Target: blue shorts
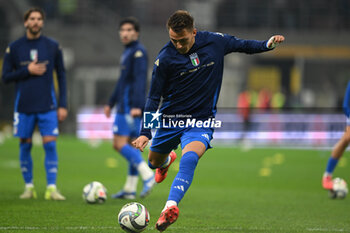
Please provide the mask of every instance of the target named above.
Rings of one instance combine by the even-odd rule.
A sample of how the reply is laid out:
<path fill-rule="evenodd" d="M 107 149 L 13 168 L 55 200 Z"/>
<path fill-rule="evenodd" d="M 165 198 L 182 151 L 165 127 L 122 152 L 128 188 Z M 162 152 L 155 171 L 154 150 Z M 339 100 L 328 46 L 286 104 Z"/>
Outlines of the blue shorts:
<path fill-rule="evenodd" d="M 14 112 L 14 120 L 13 124 L 14 130 L 14 136 L 21 138 L 31 138 L 36 124 L 37 124 L 40 132 L 42 136 L 58 136 L 59 132 L 58 128 L 58 124 L 57 111 L 55 110 L 41 113 L 24 113 Z"/>
<path fill-rule="evenodd" d="M 162 128 L 157 130 L 152 142 L 150 149 L 152 151 L 164 154 L 167 154 L 176 149 L 180 143 L 182 149 L 188 144 L 194 141 L 200 141 L 206 146 L 206 150 L 211 148 L 210 142 L 212 139 L 213 132 L 214 130 L 210 128 L 185 128 L 173 129 L 175 128 L 169 129 Z"/>
<path fill-rule="evenodd" d="M 131 138 L 135 138 L 139 136 L 140 129 L 141 125 L 141 117 L 137 117 L 133 118 L 129 114 L 125 114 L 117 113 L 115 119 L 113 126 L 113 134 L 116 135 L 127 136 Z"/>

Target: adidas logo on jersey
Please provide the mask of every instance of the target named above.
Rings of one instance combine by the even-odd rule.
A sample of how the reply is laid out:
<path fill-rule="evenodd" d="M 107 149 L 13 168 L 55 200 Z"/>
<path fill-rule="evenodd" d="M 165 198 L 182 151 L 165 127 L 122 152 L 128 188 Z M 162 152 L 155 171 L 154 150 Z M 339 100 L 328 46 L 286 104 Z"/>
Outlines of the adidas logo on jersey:
<path fill-rule="evenodd" d="M 56 128 L 51 132 L 54 134 L 58 134 L 59 132 L 58 128 Z"/>
<path fill-rule="evenodd" d="M 118 126 L 114 125 L 113 128 L 113 132 L 116 132 L 114 133 L 118 132 Z"/>
<path fill-rule="evenodd" d="M 174 186 L 175 189 L 178 189 L 184 192 L 184 186 L 182 185 L 178 186 Z"/>
<path fill-rule="evenodd" d="M 202 134 L 201 136 L 205 137 L 208 141 L 209 139 L 210 141 L 209 136 L 208 134 Z"/>

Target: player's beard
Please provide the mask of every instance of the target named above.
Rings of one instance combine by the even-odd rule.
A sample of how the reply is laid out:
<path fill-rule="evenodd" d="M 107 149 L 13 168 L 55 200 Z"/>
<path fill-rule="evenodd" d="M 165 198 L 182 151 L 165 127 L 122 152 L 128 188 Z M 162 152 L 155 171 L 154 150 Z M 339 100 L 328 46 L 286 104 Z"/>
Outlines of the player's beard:
<path fill-rule="evenodd" d="M 29 29 L 30 34 L 34 35 L 32 36 L 37 36 L 41 31 L 42 28 L 38 26 L 34 26 L 32 27 L 27 27 L 28 31 Z M 38 29 L 35 29 L 36 28 Z"/>
<path fill-rule="evenodd" d="M 177 49 L 177 51 L 181 54 L 185 54 L 189 51 L 188 50 L 187 48 L 183 49 Z"/>

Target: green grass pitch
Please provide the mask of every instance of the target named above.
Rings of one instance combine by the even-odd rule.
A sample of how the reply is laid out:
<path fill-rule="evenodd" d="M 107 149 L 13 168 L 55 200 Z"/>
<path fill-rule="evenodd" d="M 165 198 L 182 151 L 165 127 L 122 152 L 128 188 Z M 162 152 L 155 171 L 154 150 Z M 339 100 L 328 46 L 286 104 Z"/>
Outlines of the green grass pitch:
<path fill-rule="evenodd" d="M 350 232 L 350 196 L 343 200 L 332 200 L 328 198 L 328 193 L 321 188 L 321 177 L 330 153 L 329 151 L 281 149 L 255 149 L 245 152 L 238 148 L 218 147 L 208 151 L 199 162 L 192 185 L 180 205 L 180 216 L 176 223 L 168 228 L 167 232 L 321 232 Z M 95 180 L 103 183 L 108 188 L 108 196 L 120 190 L 124 183 L 126 172 L 126 163 L 121 156 L 114 152 L 110 142 L 104 142 L 96 148 L 71 136 L 60 136 L 58 143 L 59 163 L 58 188 L 67 198 L 65 202 L 45 201 L 43 197 L 45 189 L 44 153 L 41 146 L 33 146 L 32 154 L 34 165 L 34 181 L 38 195 L 37 200 L 22 200 L 18 198 L 24 187 L 19 167 L 18 156 L 18 139 L 8 139 L 0 147 L 0 232 L 121 232 L 116 218 L 121 207 L 129 201 L 109 199 L 102 205 L 89 205 L 82 200 L 82 188 L 88 183 Z M 151 218 L 150 225 L 144 232 L 155 232 L 154 226 L 167 199 L 170 185 L 177 171 L 179 159 L 178 158 L 164 182 L 156 186 L 149 197 L 135 200 L 148 207 Z M 350 182 L 350 173 L 345 154 L 334 174 Z M 143 182 L 139 181 L 139 191 Z"/>

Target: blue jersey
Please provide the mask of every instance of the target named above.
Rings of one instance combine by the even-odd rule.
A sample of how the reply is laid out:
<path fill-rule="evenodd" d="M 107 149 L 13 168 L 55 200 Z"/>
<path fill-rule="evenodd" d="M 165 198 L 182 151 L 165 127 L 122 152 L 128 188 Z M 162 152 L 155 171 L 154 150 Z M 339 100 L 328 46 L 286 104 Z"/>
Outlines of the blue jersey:
<path fill-rule="evenodd" d="M 180 54 L 171 42 L 168 42 L 163 48 L 156 59 L 152 75 L 152 79 L 151 86 L 145 107 L 145 112 L 152 112 L 158 109 L 161 97 L 163 98 L 162 104 L 159 111 L 164 115 L 189 115 L 193 118 L 200 119 L 206 119 L 215 117 L 216 111 L 216 106 L 221 86 L 223 74 L 224 56 L 229 53 L 234 52 L 242 52 L 250 54 L 268 51 L 267 45 L 267 41 L 244 40 L 225 34 L 200 31 L 196 35 L 194 44 L 187 54 Z M 150 129 L 142 128 L 140 135 L 151 137 Z"/>
<path fill-rule="evenodd" d="M 350 83 L 349 81 L 347 87 L 343 101 L 343 110 L 345 114 L 349 119 L 350 115 Z"/>
<path fill-rule="evenodd" d="M 28 113 L 33 113 L 44 112 L 56 109 L 58 106 L 67 108 L 66 91 L 66 80 L 62 54 L 61 50 L 58 43 L 52 39 L 44 36 L 31 40 L 25 36 L 10 44 L 6 51 L 3 63 L 2 74 L 3 83 L 16 82 L 15 112 Z M 42 76 L 31 75 L 28 70 L 28 65 L 37 58 L 38 63 L 46 63 L 46 71 Z M 56 70 L 59 88 L 59 101 L 57 102 L 54 88 L 53 75 L 53 70 Z"/>
<path fill-rule="evenodd" d="M 117 113 L 129 113 L 131 108 L 138 108 L 143 109 L 145 104 L 146 94 L 146 87 L 148 60 L 146 51 L 142 44 L 138 41 L 134 41 L 127 45 L 121 57 L 121 73 L 119 79 L 117 83 L 114 91 L 109 101 L 109 105 L 111 108 L 117 103 Z"/>

